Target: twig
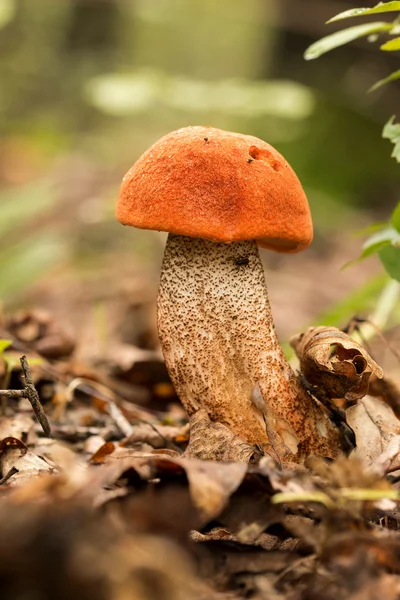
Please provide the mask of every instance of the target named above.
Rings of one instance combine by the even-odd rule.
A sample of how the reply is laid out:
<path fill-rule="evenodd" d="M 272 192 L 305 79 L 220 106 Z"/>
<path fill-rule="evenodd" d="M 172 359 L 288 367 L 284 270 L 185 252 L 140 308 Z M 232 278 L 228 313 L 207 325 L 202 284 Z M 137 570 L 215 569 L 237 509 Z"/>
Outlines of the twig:
<path fill-rule="evenodd" d="M 76 378 L 70 382 L 67 389 L 68 393 L 72 393 L 75 389 L 79 389 L 89 395 L 93 395 L 93 391 L 96 397 L 105 402 L 107 406 L 107 412 L 118 428 L 127 438 L 132 434 L 133 428 L 116 403 L 111 397 L 110 391 L 103 384 L 83 378 Z"/>
<path fill-rule="evenodd" d="M 53 425 L 52 430 L 52 437 L 65 441 L 74 443 L 77 442 L 82 442 L 94 435 L 98 435 L 104 438 L 105 441 L 122 439 L 124 437 L 119 428 L 113 425 L 113 427 L 91 427 L 67 425 Z M 39 426 L 38 424 L 34 429 L 36 431 Z"/>
<path fill-rule="evenodd" d="M 108 399 L 108 412 L 113 421 L 125 436 L 128 437 L 132 434 L 133 430 L 132 426 L 123 414 L 114 401 Z"/>
<path fill-rule="evenodd" d="M 8 481 L 12 476 L 19 472 L 19 471 L 14 465 L 6 474 L 4 477 L 0 479 L 0 485 L 2 485 Z"/>
<path fill-rule="evenodd" d="M 46 436 L 49 437 L 51 433 L 51 429 L 46 415 L 40 401 L 38 393 L 35 387 L 31 371 L 26 357 L 24 354 L 20 359 L 21 365 L 25 379 L 25 386 L 24 390 L 26 395 L 25 396 L 30 402 L 37 418 L 41 425 Z"/>
<path fill-rule="evenodd" d="M 293 570 L 294 570 L 301 565 L 306 564 L 309 562 L 312 562 L 316 560 L 317 556 L 315 553 L 308 556 L 302 557 L 297 560 L 294 561 L 287 567 L 276 577 L 274 581 L 274 585 L 277 583 Z"/>
<path fill-rule="evenodd" d="M 25 355 L 20 358 L 21 366 L 25 380 L 25 387 L 21 390 L 0 390 L 0 395 L 10 398 L 27 398 L 31 404 L 36 417 L 40 424 L 46 436 L 49 437 L 51 433 L 51 429 L 46 415 L 41 404 L 38 393 L 34 384 L 31 371 L 26 357 Z"/>
<path fill-rule="evenodd" d="M 159 430 L 154 424 L 146 420 L 142 419 L 139 420 L 139 421 L 151 427 L 160 438 L 165 447 L 179 452 L 181 454 L 183 453 L 182 449 L 177 446 L 172 440 L 168 440 Z"/>
<path fill-rule="evenodd" d="M 5 364 L 5 376 L 4 374 L 3 384 L 5 388 L 8 388 L 10 382 L 12 369 L 6 361 Z M 4 418 L 6 416 L 7 408 L 7 401 L 5 396 L 1 396 L 1 414 Z"/>

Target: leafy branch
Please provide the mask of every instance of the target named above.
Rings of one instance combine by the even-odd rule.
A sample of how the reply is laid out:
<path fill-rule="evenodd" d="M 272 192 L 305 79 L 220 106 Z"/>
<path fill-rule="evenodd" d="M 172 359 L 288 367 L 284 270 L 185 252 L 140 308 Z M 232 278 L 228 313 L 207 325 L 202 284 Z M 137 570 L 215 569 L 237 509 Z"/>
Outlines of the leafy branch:
<path fill-rule="evenodd" d="M 320 39 L 307 48 L 304 55 L 306 60 L 315 59 L 324 54 L 359 38 L 366 37 L 371 44 L 379 41 L 381 51 L 387 52 L 400 51 L 400 1 L 381 2 L 372 8 L 355 8 L 344 11 L 330 19 L 327 23 L 331 23 L 351 18 L 387 13 L 399 13 L 392 21 L 380 21 L 358 25 L 343 29 Z M 386 271 L 394 279 L 400 282 L 400 203 L 398 203 L 390 218 L 387 222 L 373 224 L 369 229 L 363 232 L 371 234 L 364 244 L 359 258 L 349 264 L 362 260 L 377 253 Z M 392 116 L 383 129 L 382 136 L 395 144 L 391 156 L 400 163 L 400 123 L 394 122 L 396 117 Z M 400 68 L 374 84 L 369 91 L 373 91 L 400 78 Z M 382 35 L 389 36 L 397 36 L 383 42 Z"/>

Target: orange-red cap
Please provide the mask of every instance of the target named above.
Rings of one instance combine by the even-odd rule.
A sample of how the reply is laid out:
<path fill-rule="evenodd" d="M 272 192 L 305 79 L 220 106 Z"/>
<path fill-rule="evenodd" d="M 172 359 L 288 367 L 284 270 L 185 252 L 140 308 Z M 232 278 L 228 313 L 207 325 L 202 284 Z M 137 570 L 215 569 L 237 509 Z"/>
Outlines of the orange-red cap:
<path fill-rule="evenodd" d="M 306 196 L 296 175 L 287 162 L 272 146 L 255 137 L 202 126 L 193 126 L 174 131 L 161 138 L 142 155 L 125 176 L 122 183 L 117 208 L 117 218 L 123 224 L 141 228 L 165 231 L 181 235 L 228 243 L 242 240 L 257 239 L 261 246 L 281 252 L 296 252 L 305 248 L 311 243 L 313 235 L 312 221 Z"/>

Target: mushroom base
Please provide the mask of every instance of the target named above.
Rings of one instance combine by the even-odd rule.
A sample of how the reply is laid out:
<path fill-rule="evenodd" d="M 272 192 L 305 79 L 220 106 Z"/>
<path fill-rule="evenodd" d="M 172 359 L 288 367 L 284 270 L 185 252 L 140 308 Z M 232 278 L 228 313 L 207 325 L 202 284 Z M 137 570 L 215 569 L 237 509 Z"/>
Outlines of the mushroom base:
<path fill-rule="evenodd" d="M 333 458 L 341 451 L 340 432 L 330 420 L 328 411 L 314 400 L 302 387 L 286 360 L 276 335 L 270 308 L 263 269 L 255 241 L 244 241 L 227 244 L 170 234 L 166 246 L 162 269 L 158 300 L 158 321 L 159 335 L 167 367 L 176 390 L 190 417 L 207 414 L 209 421 L 208 430 L 218 423 L 219 449 L 213 453 L 213 437 L 196 424 L 196 431 L 201 431 L 201 439 L 191 439 L 190 452 L 200 457 L 233 460 L 241 460 L 252 455 L 251 448 L 272 456 L 280 462 L 301 462 L 308 454 L 317 454 Z M 220 452 L 226 427 L 226 443 L 234 450 L 228 455 Z M 232 434 L 237 437 L 237 456 L 232 441 Z"/>

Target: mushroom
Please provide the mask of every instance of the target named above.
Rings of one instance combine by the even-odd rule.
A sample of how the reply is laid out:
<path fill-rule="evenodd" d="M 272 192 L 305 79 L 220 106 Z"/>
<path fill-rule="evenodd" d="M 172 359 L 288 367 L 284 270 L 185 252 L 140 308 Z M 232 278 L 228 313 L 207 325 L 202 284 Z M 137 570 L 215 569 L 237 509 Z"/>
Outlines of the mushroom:
<path fill-rule="evenodd" d="M 280 252 L 291 253 L 301 251 L 312 242 L 313 231 L 308 202 L 297 176 L 283 157 L 271 146 L 258 138 L 202 126 L 191 126 L 165 135 L 143 154 L 124 177 L 117 207 L 117 218 L 124 225 L 169 232 L 162 267 L 158 299 L 158 325 L 160 342 L 168 370 L 177 392 L 190 417 L 205 411 L 210 422 L 221 424 L 237 437 L 240 446 L 246 444 L 278 458 L 280 462 L 300 462 L 311 453 L 334 458 L 341 450 L 340 431 L 331 420 L 328 410 L 313 399 L 302 386 L 286 359 L 277 338 L 271 313 L 264 273 L 257 246 Z"/>

